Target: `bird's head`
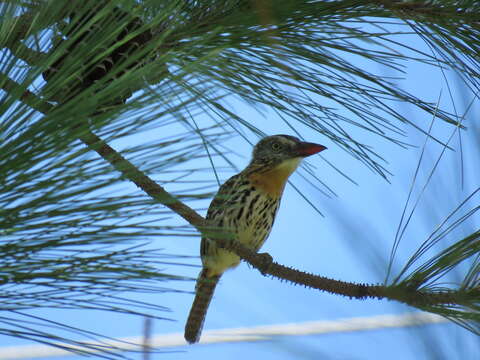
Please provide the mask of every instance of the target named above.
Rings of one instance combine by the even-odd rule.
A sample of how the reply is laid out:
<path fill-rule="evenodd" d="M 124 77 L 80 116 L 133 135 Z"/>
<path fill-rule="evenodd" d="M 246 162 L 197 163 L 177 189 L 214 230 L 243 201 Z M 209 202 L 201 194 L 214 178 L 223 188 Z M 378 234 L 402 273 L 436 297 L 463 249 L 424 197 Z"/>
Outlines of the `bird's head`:
<path fill-rule="evenodd" d="M 307 157 L 320 152 L 326 149 L 326 147 L 322 145 L 314 143 L 304 142 L 294 136 L 284 135 L 273 135 L 262 139 L 254 146 L 252 157 L 252 164 L 263 164 L 268 165 L 273 168 L 285 163 L 296 163 L 297 166 L 303 158 Z"/>
<path fill-rule="evenodd" d="M 253 183 L 256 186 L 272 197 L 279 197 L 282 193 L 289 176 L 293 173 L 304 158 L 320 152 L 327 148 L 322 145 L 314 143 L 304 142 L 295 137 L 287 135 L 276 135 L 263 138 L 258 142 L 253 151 L 251 162 L 243 172 Z"/>

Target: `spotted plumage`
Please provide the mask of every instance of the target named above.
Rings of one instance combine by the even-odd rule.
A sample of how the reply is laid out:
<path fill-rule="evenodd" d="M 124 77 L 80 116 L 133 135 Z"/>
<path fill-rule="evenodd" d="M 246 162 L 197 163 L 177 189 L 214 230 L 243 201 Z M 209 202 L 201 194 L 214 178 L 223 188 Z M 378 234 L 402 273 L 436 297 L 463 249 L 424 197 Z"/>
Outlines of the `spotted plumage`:
<path fill-rule="evenodd" d="M 302 159 L 326 149 L 324 146 L 312 143 L 302 142 L 296 137 L 285 135 L 276 135 L 263 138 L 254 148 L 251 161 L 247 167 L 238 174 L 233 176 L 222 185 L 210 205 L 206 218 L 209 226 L 218 229 L 255 251 L 259 250 L 271 231 L 280 202 L 283 191 L 289 176 L 295 171 Z M 202 238 L 200 251 L 203 268 L 197 281 L 196 294 L 185 328 L 185 339 L 190 343 L 198 342 L 208 306 L 220 277 L 226 270 L 237 266 L 240 261 L 239 257 L 233 253 L 217 247 L 214 240 L 207 238 Z"/>

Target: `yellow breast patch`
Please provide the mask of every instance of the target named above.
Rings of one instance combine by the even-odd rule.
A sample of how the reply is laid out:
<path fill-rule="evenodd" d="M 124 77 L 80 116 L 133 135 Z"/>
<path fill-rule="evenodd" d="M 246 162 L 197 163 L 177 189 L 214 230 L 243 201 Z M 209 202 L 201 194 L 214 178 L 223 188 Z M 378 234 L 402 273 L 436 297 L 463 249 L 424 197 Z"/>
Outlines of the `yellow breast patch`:
<path fill-rule="evenodd" d="M 292 158 L 284 161 L 275 167 L 270 170 L 260 173 L 253 173 L 249 175 L 249 179 L 255 187 L 265 192 L 270 196 L 274 198 L 279 197 L 282 195 L 285 185 L 290 175 L 295 171 L 302 159 L 300 158 Z"/>

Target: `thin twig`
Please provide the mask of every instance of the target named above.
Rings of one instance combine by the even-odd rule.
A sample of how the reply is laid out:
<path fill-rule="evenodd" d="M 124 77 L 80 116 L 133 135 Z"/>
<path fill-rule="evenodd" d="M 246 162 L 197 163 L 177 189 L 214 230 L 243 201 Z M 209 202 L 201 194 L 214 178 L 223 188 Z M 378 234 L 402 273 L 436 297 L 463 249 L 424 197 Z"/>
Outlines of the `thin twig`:
<path fill-rule="evenodd" d="M 134 183 L 147 194 L 179 215 L 200 232 L 206 234 L 217 242 L 218 246 L 232 251 L 245 261 L 257 269 L 264 275 L 268 275 L 319 290 L 358 299 L 374 298 L 395 300 L 421 308 L 428 305 L 453 304 L 461 305 L 476 297 L 480 297 L 480 290 L 429 292 L 399 285 L 391 286 L 345 282 L 303 272 L 274 262 L 269 254 L 258 254 L 238 242 L 215 237 L 214 233 L 201 215 L 169 193 L 161 186 L 156 183 L 96 135 L 89 130 L 85 130 L 78 136 L 84 143 L 108 162 L 126 178 Z M 55 106 L 43 101 L 27 89 L 20 98 L 24 103 L 45 115 L 54 110 Z M 3 90 L 10 92 L 20 90 L 22 86 L 4 75 L 0 74 L 0 80 Z"/>

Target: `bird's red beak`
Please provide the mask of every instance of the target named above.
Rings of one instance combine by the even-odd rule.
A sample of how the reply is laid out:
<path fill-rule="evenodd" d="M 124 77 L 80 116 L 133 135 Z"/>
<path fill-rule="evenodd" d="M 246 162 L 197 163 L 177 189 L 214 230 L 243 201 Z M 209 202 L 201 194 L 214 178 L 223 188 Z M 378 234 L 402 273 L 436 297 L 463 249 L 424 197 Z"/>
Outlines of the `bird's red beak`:
<path fill-rule="evenodd" d="M 303 157 L 307 157 L 315 154 L 327 149 L 325 146 L 319 144 L 306 142 L 300 142 L 297 146 L 295 150 L 298 155 L 299 156 Z"/>

